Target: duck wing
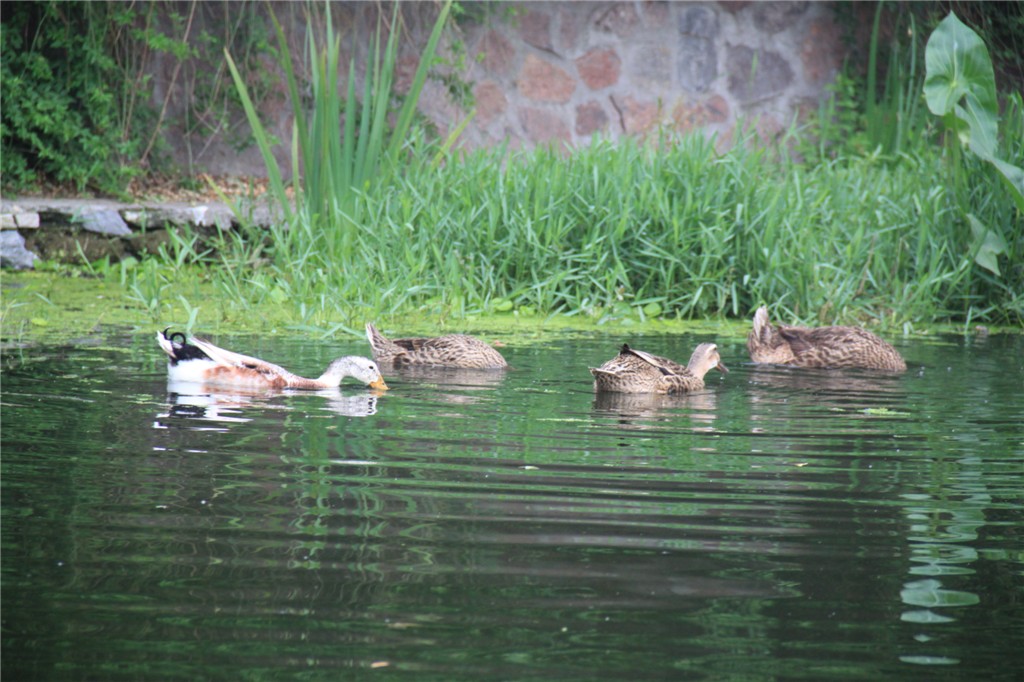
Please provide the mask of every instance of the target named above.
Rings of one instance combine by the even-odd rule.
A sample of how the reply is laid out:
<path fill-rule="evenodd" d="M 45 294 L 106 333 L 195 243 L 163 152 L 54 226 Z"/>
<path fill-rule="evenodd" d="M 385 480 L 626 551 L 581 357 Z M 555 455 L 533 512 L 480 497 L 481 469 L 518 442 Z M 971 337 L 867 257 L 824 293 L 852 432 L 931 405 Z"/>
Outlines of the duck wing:
<path fill-rule="evenodd" d="M 220 365 L 229 368 L 239 368 L 254 371 L 267 376 L 290 376 L 289 372 L 278 365 L 256 358 L 220 348 L 201 338 L 194 337 L 189 340 L 210 358 Z"/>
<path fill-rule="evenodd" d="M 624 345 L 620 355 L 632 355 L 658 371 L 665 376 L 673 376 L 688 373 L 687 368 L 669 359 L 634 349 Z"/>
<path fill-rule="evenodd" d="M 864 353 L 865 348 L 876 342 L 874 335 L 855 327 L 843 327 L 833 326 L 808 329 L 780 327 L 779 332 L 789 345 L 794 355 L 794 364 L 806 366 L 837 367 L 837 368 L 859 366 L 861 357 Z"/>

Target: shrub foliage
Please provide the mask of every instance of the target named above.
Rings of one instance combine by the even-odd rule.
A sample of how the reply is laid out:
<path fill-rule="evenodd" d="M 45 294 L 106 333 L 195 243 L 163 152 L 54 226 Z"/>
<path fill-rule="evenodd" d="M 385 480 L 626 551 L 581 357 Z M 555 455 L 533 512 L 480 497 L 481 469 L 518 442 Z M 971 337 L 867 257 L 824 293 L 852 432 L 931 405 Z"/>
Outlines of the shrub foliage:
<path fill-rule="evenodd" d="M 123 78 L 109 47 L 111 34 L 124 29 L 132 16 L 114 3 L 15 2 L 3 4 L 2 63 L 0 90 L 2 101 L 2 168 L 5 186 L 24 186 L 42 179 L 73 185 L 80 190 L 90 187 L 116 191 L 135 171 L 129 160 L 141 149 L 140 118 L 128 125 L 122 118 Z"/>

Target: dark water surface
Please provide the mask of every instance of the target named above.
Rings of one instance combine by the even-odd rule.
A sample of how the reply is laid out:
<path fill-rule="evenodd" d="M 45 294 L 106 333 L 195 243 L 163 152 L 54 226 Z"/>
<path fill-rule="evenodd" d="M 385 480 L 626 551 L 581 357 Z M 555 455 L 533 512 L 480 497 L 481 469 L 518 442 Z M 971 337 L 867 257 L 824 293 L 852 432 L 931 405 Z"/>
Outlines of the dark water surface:
<path fill-rule="evenodd" d="M 163 357 L 148 333 L 4 353 L 2 383 L 2 663 L 4 680 L 324 680 L 394 678 L 417 680 L 739 680 L 1024 679 L 1024 335 L 898 342 L 911 368 L 900 376 L 751 367 L 740 339 L 718 340 L 729 375 L 714 374 L 705 393 L 679 398 L 593 395 L 588 369 L 611 357 L 622 342 L 685 362 L 699 338 L 586 336 L 502 349 L 514 372 L 387 374 L 392 390 L 378 397 L 352 385 L 334 393 L 188 395 L 166 384 Z M 242 338 L 222 342 L 313 376 L 335 355 L 366 352 L 365 343 Z"/>

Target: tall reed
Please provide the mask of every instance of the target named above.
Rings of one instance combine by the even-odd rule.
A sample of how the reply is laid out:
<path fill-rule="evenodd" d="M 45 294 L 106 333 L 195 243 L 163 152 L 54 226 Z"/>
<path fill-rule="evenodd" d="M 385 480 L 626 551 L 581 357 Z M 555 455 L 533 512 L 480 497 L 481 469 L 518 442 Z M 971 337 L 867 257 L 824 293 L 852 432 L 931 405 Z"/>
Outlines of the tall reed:
<path fill-rule="evenodd" d="M 294 201 L 287 194 L 282 174 L 267 135 L 251 101 L 243 79 L 229 53 L 224 54 L 266 166 L 274 201 L 281 207 L 285 221 L 272 235 L 273 254 L 287 261 L 315 249 L 326 249 L 347 261 L 352 255 L 352 247 L 358 226 L 360 203 L 356 198 L 372 184 L 385 185 L 407 159 L 402 158 L 416 111 L 416 107 L 450 12 L 452 0 L 448 0 L 441 7 L 402 105 L 397 110 L 393 124 L 387 119 L 392 110 L 392 87 L 401 31 L 399 19 L 400 2 L 394 5 L 385 46 L 381 46 L 381 18 L 368 56 L 361 95 L 357 98 L 357 72 L 355 55 L 348 64 L 346 98 L 338 97 L 341 39 L 335 32 L 330 5 L 325 3 L 325 36 L 321 44 L 317 41 L 312 18 L 307 19 L 308 40 L 305 58 L 310 75 L 308 100 L 303 94 L 286 37 L 275 16 L 273 20 L 280 50 L 280 64 L 286 77 L 295 120 L 291 148 Z M 313 103 L 307 111 L 305 101 Z"/>

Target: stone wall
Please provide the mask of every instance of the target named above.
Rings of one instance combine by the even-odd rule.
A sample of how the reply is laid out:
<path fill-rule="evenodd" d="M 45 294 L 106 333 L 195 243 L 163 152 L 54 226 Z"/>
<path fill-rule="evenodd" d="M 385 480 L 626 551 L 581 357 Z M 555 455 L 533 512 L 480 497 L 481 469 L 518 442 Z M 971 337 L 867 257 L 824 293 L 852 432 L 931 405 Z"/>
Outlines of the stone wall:
<path fill-rule="evenodd" d="M 127 257 L 139 258 L 156 252 L 170 242 L 169 230 L 187 229 L 199 238 L 205 249 L 212 243 L 208 238 L 239 227 L 238 219 L 228 206 L 219 202 L 155 202 L 127 203 L 105 199 L 22 198 L 14 201 L 6 199 L 0 200 L 0 267 L 14 269 L 32 269 L 38 258 L 82 265 L 106 258 L 115 263 Z M 266 230 L 279 216 L 266 204 L 245 199 L 235 199 L 248 222 Z"/>
<path fill-rule="evenodd" d="M 661 128 L 684 132 L 699 130 L 727 141 L 737 120 L 757 121 L 759 131 L 768 138 L 816 105 L 845 56 L 832 2 L 666 2 L 638 0 L 626 2 L 573 2 L 465 3 L 471 9 L 446 36 L 444 52 L 450 56 L 456 41 L 465 46 L 465 70 L 454 75 L 472 89 L 477 113 L 459 142 L 469 149 L 507 142 L 514 149 L 552 142 L 570 147 L 588 144 L 595 135 L 616 138 L 622 135 L 645 135 Z M 262 161 L 254 146 L 240 150 L 225 140 L 204 138 L 171 129 L 166 138 L 178 165 L 189 170 L 242 175 L 263 175 Z M 390 17 L 387 4 L 339 2 L 331 5 L 335 27 L 341 36 L 342 64 L 355 54 L 361 67 L 381 9 Z M 397 68 L 396 88 L 407 88 L 437 11 L 436 3 L 406 3 L 402 5 L 403 49 Z M 191 94 L 176 62 L 167 55 L 154 55 L 154 105 L 168 105 L 167 121 L 180 119 Z M 258 104 L 264 121 L 280 141 L 291 140 L 292 115 L 283 76 L 269 57 L 259 60 L 277 86 Z M 271 10 L 282 24 L 294 57 L 304 55 L 308 7 L 320 13 L 320 5 L 275 2 L 257 6 L 251 21 L 268 20 Z M 419 109 L 444 135 L 466 117 L 468 106 L 458 104 L 440 80 L 430 80 L 424 89 Z M 236 3 L 209 3 L 196 19 L 195 35 L 203 23 L 241 11 Z M 278 161 L 285 170 L 291 167 L 286 143 L 278 147 Z M 324 24 L 314 16 L 315 32 Z M 217 65 L 191 67 L 214 69 Z"/>
<path fill-rule="evenodd" d="M 516 4 L 519 15 L 514 23 L 495 21 L 465 31 L 475 63 L 469 77 L 474 82 L 477 114 L 466 135 L 469 145 L 491 145 L 507 139 L 524 147 L 552 141 L 572 146 L 587 144 L 593 136 L 645 135 L 660 128 L 683 132 L 697 130 L 728 137 L 737 119 L 758 120 L 758 128 L 766 137 L 780 132 L 797 116 L 814 107 L 844 59 L 842 43 L 830 3 L 788 2 L 755 2 L 679 3 L 641 2 L 548 2 Z"/>

